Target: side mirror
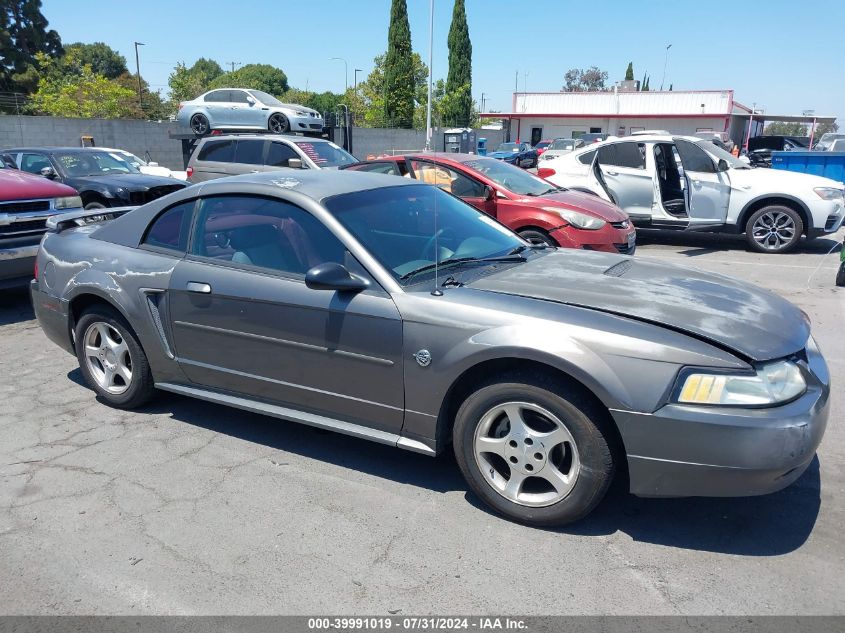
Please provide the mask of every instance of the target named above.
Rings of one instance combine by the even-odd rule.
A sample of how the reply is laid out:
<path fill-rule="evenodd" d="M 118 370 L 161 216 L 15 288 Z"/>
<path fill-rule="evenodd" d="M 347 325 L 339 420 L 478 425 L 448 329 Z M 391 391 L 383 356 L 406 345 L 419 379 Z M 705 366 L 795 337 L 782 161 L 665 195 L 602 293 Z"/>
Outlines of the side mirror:
<path fill-rule="evenodd" d="M 496 190 L 492 187 L 488 185 L 485 185 L 484 200 L 488 202 L 493 202 L 497 199 Z"/>
<path fill-rule="evenodd" d="M 717 171 L 720 172 L 728 171 L 729 167 L 729 165 L 725 159 L 719 159 L 717 166 Z"/>
<path fill-rule="evenodd" d="M 296 158 L 292 158 L 288 160 L 288 167 L 294 169 L 303 169 L 303 163 L 301 159 Z"/>
<path fill-rule="evenodd" d="M 306 286 L 311 289 L 320 290 L 331 290 L 345 292 L 359 292 L 365 290 L 369 285 L 368 281 L 349 272 L 343 265 L 332 262 L 327 262 L 316 266 L 307 271 L 305 278 Z"/>
<path fill-rule="evenodd" d="M 147 163 L 148 166 L 155 167 L 159 166 L 159 163 L 157 162 L 152 162 L 152 161 Z"/>
<path fill-rule="evenodd" d="M 251 106 L 255 105 L 256 101 L 253 97 L 249 96 L 247 96 L 247 101 L 250 106 Z"/>
<path fill-rule="evenodd" d="M 40 174 L 44 177 L 50 179 L 56 179 L 57 175 L 53 167 L 48 166 L 41 169 Z"/>

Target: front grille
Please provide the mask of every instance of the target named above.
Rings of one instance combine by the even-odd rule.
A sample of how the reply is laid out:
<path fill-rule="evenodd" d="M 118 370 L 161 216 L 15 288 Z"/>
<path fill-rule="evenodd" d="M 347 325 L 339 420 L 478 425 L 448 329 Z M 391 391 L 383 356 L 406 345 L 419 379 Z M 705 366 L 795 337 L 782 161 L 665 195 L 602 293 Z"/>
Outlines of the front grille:
<path fill-rule="evenodd" d="M 166 186 L 155 187 L 145 191 L 136 191 L 130 192 L 130 198 L 129 200 L 132 205 L 142 205 L 157 199 L 171 193 L 182 189 L 185 185 L 168 185 Z"/>
<path fill-rule="evenodd" d="M 829 231 L 833 230 L 833 228 L 836 224 L 839 219 L 839 215 L 830 215 L 827 219 L 825 226 L 825 230 Z"/>
<path fill-rule="evenodd" d="M 310 129 L 321 130 L 323 126 L 319 124 L 309 124 Z"/>
<path fill-rule="evenodd" d="M 627 229 L 630 225 L 630 221 L 628 220 L 622 220 L 624 221 L 616 222 L 610 222 L 611 226 L 617 229 Z"/>
<path fill-rule="evenodd" d="M 620 254 L 628 254 L 635 249 L 634 245 L 630 246 L 626 243 L 620 244 L 615 242 L 614 246 Z"/>
<path fill-rule="evenodd" d="M 6 225 L 0 225 L 0 236 L 22 236 L 31 233 L 36 234 L 46 232 L 46 219 L 30 220 L 16 222 Z"/>
<path fill-rule="evenodd" d="M 0 213 L 21 213 L 45 211 L 50 210 L 50 200 L 37 200 L 33 201 L 16 201 L 0 203 Z"/>

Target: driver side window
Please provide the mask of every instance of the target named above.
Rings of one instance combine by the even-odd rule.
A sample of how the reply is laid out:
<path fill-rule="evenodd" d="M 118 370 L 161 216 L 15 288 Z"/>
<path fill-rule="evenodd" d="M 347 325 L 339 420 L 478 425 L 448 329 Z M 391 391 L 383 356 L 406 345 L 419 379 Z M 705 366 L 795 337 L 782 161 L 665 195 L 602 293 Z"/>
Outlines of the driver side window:
<path fill-rule="evenodd" d="M 485 194 L 485 188 L 483 184 L 451 168 L 425 161 L 413 160 L 411 166 L 418 180 L 435 185 L 457 197 L 464 198 L 483 198 Z"/>
<path fill-rule="evenodd" d="M 704 173 L 716 173 L 715 163 L 706 152 L 697 145 L 693 143 L 679 139 L 675 139 L 675 144 L 680 156 L 682 166 L 685 171 Z"/>

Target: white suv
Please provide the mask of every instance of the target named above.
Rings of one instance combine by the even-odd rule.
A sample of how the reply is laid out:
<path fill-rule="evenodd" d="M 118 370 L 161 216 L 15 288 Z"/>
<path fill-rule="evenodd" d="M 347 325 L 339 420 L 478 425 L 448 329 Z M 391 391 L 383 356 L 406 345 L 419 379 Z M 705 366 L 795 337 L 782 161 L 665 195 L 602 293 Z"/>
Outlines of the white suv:
<path fill-rule="evenodd" d="M 761 252 L 785 252 L 795 247 L 803 234 L 810 238 L 838 231 L 843 219 L 843 183 L 812 175 L 775 169 L 753 169 L 708 141 L 693 137 L 675 136 L 639 136 L 610 140 L 598 146 L 591 146 L 543 162 L 538 174 L 557 185 L 594 194 L 613 202 L 626 211 L 636 226 L 646 228 L 682 229 L 744 233 L 751 248 Z"/>

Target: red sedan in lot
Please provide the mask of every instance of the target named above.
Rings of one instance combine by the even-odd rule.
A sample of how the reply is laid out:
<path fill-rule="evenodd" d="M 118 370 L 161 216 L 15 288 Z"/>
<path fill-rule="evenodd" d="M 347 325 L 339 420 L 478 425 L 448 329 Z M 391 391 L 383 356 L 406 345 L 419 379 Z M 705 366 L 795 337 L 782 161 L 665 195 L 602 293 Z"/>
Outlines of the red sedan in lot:
<path fill-rule="evenodd" d="M 380 158 L 352 165 L 345 168 L 414 178 L 438 186 L 494 217 L 529 241 L 564 247 L 633 254 L 636 233 L 626 213 L 616 206 L 597 197 L 563 189 L 524 170 L 495 159 L 469 154 L 441 153 L 421 153 Z"/>

